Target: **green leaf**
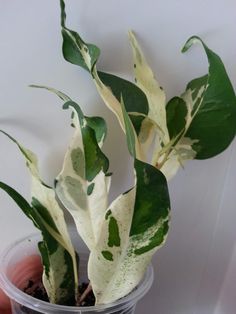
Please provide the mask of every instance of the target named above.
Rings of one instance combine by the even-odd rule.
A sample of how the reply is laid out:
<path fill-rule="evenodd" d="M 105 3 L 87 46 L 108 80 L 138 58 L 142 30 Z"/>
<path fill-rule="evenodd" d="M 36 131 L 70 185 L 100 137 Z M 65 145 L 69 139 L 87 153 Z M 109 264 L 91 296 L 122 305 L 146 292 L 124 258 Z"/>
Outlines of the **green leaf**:
<path fill-rule="evenodd" d="M 185 102 L 182 98 L 178 97 L 174 97 L 168 102 L 166 107 L 167 115 L 167 124 L 170 137 L 171 138 L 173 138 L 177 136 L 182 132 L 185 130 L 186 118 L 188 112 L 187 107 Z"/>
<path fill-rule="evenodd" d="M 121 298 L 129 293 L 135 288 L 142 278 L 151 259 L 153 254 L 162 246 L 166 239 L 168 230 L 170 203 L 166 179 L 162 173 L 154 167 L 141 161 L 135 160 L 135 170 L 137 182 L 135 187 L 114 200 L 105 213 L 101 228 L 100 236 L 96 246 L 91 252 L 88 265 L 88 275 L 96 297 L 97 304 L 109 303 Z"/>
<path fill-rule="evenodd" d="M 194 80 L 189 83 L 185 92 L 182 97 L 186 102 L 190 112 L 187 124 L 187 130 L 185 136 L 193 140 L 198 140 L 193 146 L 193 149 L 197 152 L 196 159 L 203 159 L 212 157 L 218 154 L 228 147 L 235 135 L 236 131 L 236 100 L 235 93 L 224 66 L 219 56 L 207 47 L 199 37 L 193 35 L 186 43 L 182 51 L 184 52 L 188 50 L 193 44 L 198 43 L 202 44 L 207 56 L 209 64 L 209 71 L 208 75 Z"/>
<path fill-rule="evenodd" d="M 134 209 L 134 213 L 131 226 L 130 232 L 130 236 L 134 236 L 136 235 L 143 234 L 160 220 L 166 218 L 169 214 L 170 204 L 167 184 L 164 175 L 154 167 L 148 164 L 135 160 L 135 167 L 137 179 L 136 192 L 136 196 Z"/>
<path fill-rule="evenodd" d="M 100 54 L 99 48 L 92 44 L 85 43 L 77 33 L 69 29 L 65 25 L 66 17 L 64 0 L 60 0 L 61 8 L 61 25 L 62 29 L 63 45 L 62 49 L 64 58 L 69 62 L 73 64 L 78 65 L 90 72 L 92 72 L 93 68 L 95 65 Z"/>
<path fill-rule="evenodd" d="M 104 119 L 100 117 L 87 117 L 86 115 L 86 121 L 89 127 L 94 130 L 96 138 L 96 140 L 101 148 L 105 140 L 107 133 L 107 127 L 106 123 Z"/>
<path fill-rule="evenodd" d="M 34 224 L 36 228 L 40 229 L 43 225 L 37 213 L 30 205 L 18 192 L 8 185 L 3 182 L 0 182 L 0 188 L 6 192 L 15 202 L 21 209 L 28 218 L 31 219 Z"/>

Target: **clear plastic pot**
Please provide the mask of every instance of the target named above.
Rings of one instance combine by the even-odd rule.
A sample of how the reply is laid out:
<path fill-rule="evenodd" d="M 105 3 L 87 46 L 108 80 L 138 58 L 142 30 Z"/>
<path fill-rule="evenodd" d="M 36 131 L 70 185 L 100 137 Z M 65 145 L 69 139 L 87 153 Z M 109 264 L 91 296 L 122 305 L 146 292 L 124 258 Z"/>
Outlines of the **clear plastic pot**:
<path fill-rule="evenodd" d="M 40 234 L 33 234 L 18 241 L 8 248 L 0 257 L 0 263 L 1 267 L 0 276 L 0 286 L 8 297 L 10 298 L 12 310 L 12 314 L 34 314 L 38 313 L 57 314 L 80 314 L 90 314 L 94 313 L 107 314 L 130 314 L 134 313 L 136 304 L 149 290 L 153 281 L 153 270 L 151 266 L 148 269 L 143 280 L 134 291 L 127 296 L 113 303 L 106 305 L 101 305 L 90 307 L 75 307 L 50 304 L 32 297 L 22 291 L 30 280 L 37 281 L 41 276 L 42 272 L 42 268 L 40 264 L 40 260 L 38 253 L 37 245 L 40 239 Z M 86 281 L 87 253 L 80 254 L 80 278 Z M 32 269 L 32 263 L 24 265 L 24 259 L 29 257 L 30 256 L 34 259 L 33 264 L 37 266 Z M 21 267 L 21 262 L 23 266 L 25 267 Z"/>

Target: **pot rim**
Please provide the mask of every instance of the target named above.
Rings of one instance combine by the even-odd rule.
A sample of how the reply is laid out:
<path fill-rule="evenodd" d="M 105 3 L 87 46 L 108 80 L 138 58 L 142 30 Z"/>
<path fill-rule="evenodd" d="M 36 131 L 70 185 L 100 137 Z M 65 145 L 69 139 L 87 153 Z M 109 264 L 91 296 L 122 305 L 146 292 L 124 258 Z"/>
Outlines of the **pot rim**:
<path fill-rule="evenodd" d="M 57 313 L 63 313 L 63 311 L 69 311 L 72 313 L 79 313 L 77 312 L 82 311 L 81 313 L 97 310 L 101 310 L 110 309 L 114 308 L 120 305 L 121 306 L 131 302 L 134 304 L 145 295 L 152 285 L 154 277 L 154 272 L 151 263 L 148 267 L 143 279 L 139 285 L 130 293 L 124 297 L 114 302 L 108 304 L 91 306 L 85 307 L 67 306 L 54 304 L 39 300 L 25 293 L 16 287 L 8 278 L 5 272 L 7 268 L 9 255 L 13 249 L 21 243 L 29 239 L 29 238 L 34 239 L 40 236 L 40 233 L 35 233 L 35 232 L 21 238 L 10 245 L 0 254 L 1 269 L 0 270 L 0 286 L 9 298 L 13 300 L 22 305 L 34 310 L 38 309 L 42 312 L 48 313 L 48 310 L 57 311 Z"/>

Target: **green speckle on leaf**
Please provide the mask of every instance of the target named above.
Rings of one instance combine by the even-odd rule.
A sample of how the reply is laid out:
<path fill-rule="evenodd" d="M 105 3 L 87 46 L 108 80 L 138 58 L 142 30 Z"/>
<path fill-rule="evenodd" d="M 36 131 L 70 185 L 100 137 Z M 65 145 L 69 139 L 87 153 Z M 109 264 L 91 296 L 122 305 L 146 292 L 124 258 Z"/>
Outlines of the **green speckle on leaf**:
<path fill-rule="evenodd" d="M 144 179 L 143 177 L 144 183 L 145 185 L 149 185 L 150 181 L 150 179 L 147 173 L 145 168 L 143 168 L 143 173 Z"/>
<path fill-rule="evenodd" d="M 65 179 L 65 183 L 67 187 L 67 190 L 69 194 L 74 201 L 76 203 L 83 209 L 87 208 L 86 207 L 86 195 L 83 189 L 83 187 L 80 181 L 76 179 L 69 176 L 68 175 Z"/>
<path fill-rule="evenodd" d="M 165 237 L 168 232 L 169 226 L 168 221 L 167 221 L 163 223 L 163 224 L 157 231 L 149 240 L 149 244 L 140 248 L 134 250 L 134 254 L 139 255 L 143 254 L 157 247 L 163 243 Z"/>
<path fill-rule="evenodd" d="M 95 184 L 96 183 L 93 183 L 89 185 L 87 189 L 87 195 L 91 195 L 93 191 Z"/>
<path fill-rule="evenodd" d="M 109 224 L 108 228 L 109 228 L 108 246 L 111 247 L 115 246 L 118 247 L 120 246 L 120 240 L 119 229 L 117 221 L 114 217 L 110 217 Z"/>
<path fill-rule="evenodd" d="M 113 261 L 113 254 L 109 251 L 103 251 L 101 252 L 103 256 L 106 260 Z"/>
<path fill-rule="evenodd" d="M 111 172 L 109 172 L 104 175 L 107 177 L 112 176 L 113 173 Z"/>
<path fill-rule="evenodd" d="M 73 168 L 77 175 L 78 175 L 83 178 L 84 178 L 84 166 L 85 168 L 84 161 L 84 156 L 82 150 L 79 148 L 75 148 L 77 149 L 73 149 L 71 153 L 71 160 Z"/>
<path fill-rule="evenodd" d="M 106 221 L 112 213 L 112 211 L 110 210 L 108 210 L 105 216 Z"/>

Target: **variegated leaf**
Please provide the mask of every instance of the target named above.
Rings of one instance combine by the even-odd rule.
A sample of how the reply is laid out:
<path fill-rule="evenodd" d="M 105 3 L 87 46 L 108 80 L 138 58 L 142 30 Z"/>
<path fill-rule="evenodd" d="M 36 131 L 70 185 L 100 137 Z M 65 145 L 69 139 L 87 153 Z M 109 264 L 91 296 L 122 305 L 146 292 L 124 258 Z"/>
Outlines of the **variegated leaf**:
<path fill-rule="evenodd" d="M 65 5 L 63 0 L 60 0 L 61 6 L 61 23 L 63 39 L 63 55 L 66 60 L 72 63 L 82 67 L 89 71 L 92 74 L 98 90 L 105 102 L 109 107 L 116 115 L 120 123 L 122 128 L 124 129 L 124 125 L 121 107 L 119 102 L 112 93 L 110 89 L 106 87 L 100 79 L 97 73 L 96 67 L 96 63 L 100 53 L 92 53 L 100 49 L 94 45 L 86 44 L 79 35 L 79 34 L 73 31 L 66 28 L 65 24 L 66 20 Z"/>
<path fill-rule="evenodd" d="M 163 166 L 160 168 L 169 180 L 175 174 L 180 166 L 183 166 L 184 162 L 191 159 L 203 159 L 212 157 L 221 152 L 230 144 L 234 137 L 236 132 L 236 99 L 234 91 L 223 64 L 220 58 L 202 42 L 200 38 L 193 36 L 186 43 L 183 49 L 183 53 L 191 47 L 193 43 L 201 43 L 207 55 L 209 64 L 209 74 L 193 80 L 188 84 L 186 90 L 181 97 L 175 97 L 168 102 L 167 107 L 167 123 L 169 132 L 171 137 L 174 142 L 173 147 L 167 151 L 160 158 L 160 154 L 154 157 L 154 164 L 158 164 L 163 163 L 163 158 L 165 158 Z"/>
<path fill-rule="evenodd" d="M 110 185 L 110 177 L 108 172 L 109 163 L 107 158 L 102 152 L 100 148 L 105 138 L 107 129 L 104 119 L 97 117 L 88 117 L 84 116 L 79 106 L 63 93 L 55 89 L 43 86 L 34 86 L 32 87 L 44 88 L 56 94 L 65 102 L 63 108 L 72 110 L 72 124 L 75 128 L 75 132 L 72 139 L 64 159 L 63 169 L 56 179 L 56 191 L 58 197 L 64 206 L 71 214 L 74 219 L 78 232 L 90 250 L 95 246 L 100 229 L 100 222 L 107 208 L 108 196 Z"/>
<path fill-rule="evenodd" d="M 149 106 L 147 98 L 143 91 L 136 85 L 124 79 L 108 73 L 100 72 L 98 72 L 99 77 L 105 85 L 111 88 L 112 92 L 117 99 L 121 102 L 121 97 L 123 98 L 125 109 L 129 115 L 134 128 L 137 135 L 137 139 L 139 144 L 139 149 L 142 153 L 141 154 L 143 160 L 148 160 L 148 153 L 150 153 L 150 148 L 156 132 L 161 132 L 160 127 L 148 116 L 149 110 Z"/>
<path fill-rule="evenodd" d="M 79 122 L 65 157 L 63 168 L 56 181 L 56 189 L 58 197 L 63 204 L 69 211 L 73 217 L 79 233 L 90 250 L 95 246 L 99 233 L 101 220 L 107 207 L 110 178 L 107 174 L 109 164 L 108 160 L 99 147 L 95 133 L 93 129 L 89 125 L 78 105 L 71 101 L 64 104 L 64 108 L 68 108 L 72 109 L 76 118 Z"/>
<path fill-rule="evenodd" d="M 148 115 L 159 127 L 161 131 L 158 140 L 161 140 L 166 145 L 169 141 L 169 137 L 168 130 L 166 124 L 166 111 L 165 107 L 166 103 L 166 97 L 164 91 L 156 80 L 152 71 L 146 60 L 140 47 L 132 31 L 129 32 L 129 37 L 133 52 L 134 61 L 134 65 L 135 81 L 138 87 L 144 92 L 147 97 L 149 105 L 149 111 Z"/>
<path fill-rule="evenodd" d="M 97 142 L 100 148 L 102 147 L 106 137 L 107 133 L 107 126 L 105 121 L 103 118 L 95 116 L 96 117 L 90 117 L 86 116 L 85 118 L 87 123 L 90 128 L 94 130 Z"/>
<path fill-rule="evenodd" d="M 109 207 L 106 213 L 102 226 L 99 240 L 95 248 L 90 255 L 88 267 L 88 273 L 96 298 L 97 304 L 109 303 L 123 297 L 133 290 L 138 285 L 144 274 L 153 254 L 162 246 L 165 241 L 167 235 L 169 222 L 169 212 L 170 206 L 167 185 L 165 178 L 161 172 L 152 166 L 137 160 L 135 162 L 135 172 L 137 180 L 135 187 L 128 192 L 118 197 Z"/>
<path fill-rule="evenodd" d="M 130 114 L 135 113 L 139 113 L 139 119 L 132 120 L 133 116 L 129 115 L 134 126 L 137 136 L 139 136 L 141 129 L 141 124 L 144 119 L 148 115 L 149 109 L 147 98 L 146 96 L 140 88 L 131 82 L 128 81 L 115 75 L 99 71 L 98 72 L 99 78 L 106 86 L 110 88 L 113 94 L 120 103 L 122 97 L 123 99 L 126 111 Z"/>
<path fill-rule="evenodd" d="M 56 200 L 56 196 L 54 190 L 48 186 L 41 180 L 37 164 L 37 158 L 35 154 L 18 143 L 15 139 L 5 132 L 1 130 L 1 132 L 7 136 L 17 145 L 25 159 L 32 176 L 32 187 L 31 191 L 32 199 L 32 207 L 28 206 L 24 211 L 23 207 L 22 198 L 18 204 L 29 218 L 34 222 L 35 226 L 42 231 L 43 241 L 40 245 L 40 249 L 44 266 L 43 282 L 51 303 L 70 305 L 74 305 L 77 297 L 78 279 L 76 255 L 69 236 L 66 225 L 63 212 Z M 18 193 L 9 187 L 5 190 L 16 202 L 21 197 L 13 195 Z M 66 280 L 70 289 L 68 289 L 65 285 Z"/>
<path fill-rule="evenodd" d="M 65 5 L 63 0 L 60 0 L 61 10 L 61 22 L 63 41 L 63 45 L 62 49 L 64 58 L 68 61 L 74 64 L 79 65 L 88 71 L 92 72 L 94 66 L 100 54 L 99 48 L 92 44 L 88 44 L 84 42 L 81 38 L 76 32 L 72 31 L 65 26 L 66 15 L 65 10 Z"/>
<path fill-rule="evenodd" d="M 86 44 L 82 39 L 76 32 L 72 31 L 65 27 L 65 18 L 66 18 L 64 1 L 61 0 L 61 12 L 62 20 L 61 18 L 62 35 L 65 28 L 67 33 L 71 40 L 66 39 L 63 34 L 63 48 L 66 44 L 67 49 L 63 51 L 64 58 L 68 61 L 84 68 L 88 69 L 92 76 L 98 91 L 104 102 L 108 107 L 116 116 L 120 124 L 121 128 L 125 131 L 124 118 L 123 119 L 122 107 L 120 102 L 113 93 L 110 87 L 105 85 L 102 80 L 101 80 L 96 68 L 96 64 L 99 54 L 92 53 L 96 50 L 94 45 Z M 145 155 L 142 151 L 136 134 L 135 133 L 136 142 L 135 140 L 137 158 L 141 160 L 145 160 Z M 87 65 L 92 62 L 92 66 Z M 101 72 L 101 76 L 105 77 Z M 127 85 L 124 81 L 123 83 Z"/>
<path fill-rule="evenodd" d="M 188 112 L 185 101 L 181 98 L 175 97 L 168 102 L 167 107 L 167 124 L 170 136 L 172 140 L 165 146 L 160 149 L 156 150 L 153 156 L 152 164 L 162 171 L 162 172 L 166 177 L 168 181 L 176 174 L 180 167 L 183 167 L 186 161 L 190 160 L 195 158 L 196 154 L 192 147 L 197 141 L 192 140 L 184 136 L 186 124 L 186 119 Z"/>
<path fill-rule="evenodd" d="M 94 116 L 92 117 L 85 116 L 86 120 L 87 123 L 90 128 L 94 130 L 97 141 L 101 148 L 103 144 L 107 134 L 107 126 L 105 120 L 101 117 Z M 30 87 L 48 90 L 48 91 L 53 93 L 57 95 L 60 99 L 64 101 L 65 103 L 70 101 L 73 102 L 71 98 L 64 93 L 54 88 L 45 86 L 43 85 L 30 85 Z M 77 116 L 74 111 L 76 110 L 72 110 L 72 117 L 71 126 L 75 127 L 79 127 L 79 122 Z"/>
<path fill-rule="evenodd" d="M 175 145 L 173 147 L 167 157 L 165 161 L 163 159 L 165 155 L 158 159 L 157 168 L 161 170 L 161 171 L 165 176 L 167 180 L 169 180 L 173 178 L 176 174 L 180 167 L 184 167 L 186 161 L 194 159 L 196 155 L 196 153 L 192 148 L 195 143 L 195 141 L 190 139 L 186 137 L 182 137 L 180 141 Z"/>
<path fill-rule="evenodd" d="M 121 103 L 126 135 L 127 143 L 130 153 L 134 157 L 135 179 L 136 183 L 135 187 L 126 193 L 118 197 L 109 207 L 101 223 L 100 235 L 96 245 L 90 254 L 88 268 L 88 275 L 96 297 L 96 304 L 109 303 L 121 298 L 131 292 L 139 283 L 143 276 L 154 252 L 164 243 L 168 232 L 169 214 L 170 208 L 168 190 L 166 180 L 162 173 L 154 167 L 135 158 L 136 154 L 135 139 L 135 133 L 121 96 Z"/>
<path fill-rule="evenodd" d="M 181 96 L 185 103 L 187 110 L 185 130 L 184 136 L 194 141 L 192 148 L 196 153 L 196 159 L 203 159 L 212 157 L 218 154 L 228 147 L 235 135 L 236 131 L 236 100 L 235 93 L 224 66 L 219 56 L 216 54 L 205 45 L 199 37 L 193 36 L 186 43 L 182 51 L 184 52 L 188 50 L 194 43 L 198 43 L 202 44 L 207 56 L 209 64 L 209 74 L 193 80 L 187 85 L 186 92 Z"/>

